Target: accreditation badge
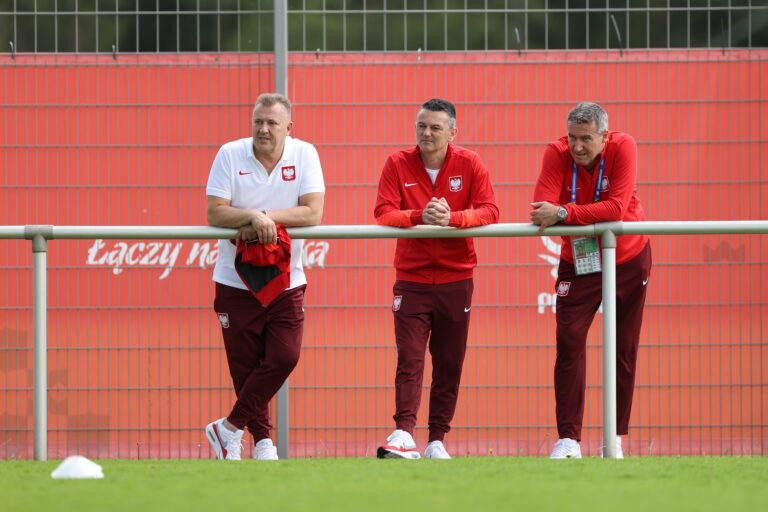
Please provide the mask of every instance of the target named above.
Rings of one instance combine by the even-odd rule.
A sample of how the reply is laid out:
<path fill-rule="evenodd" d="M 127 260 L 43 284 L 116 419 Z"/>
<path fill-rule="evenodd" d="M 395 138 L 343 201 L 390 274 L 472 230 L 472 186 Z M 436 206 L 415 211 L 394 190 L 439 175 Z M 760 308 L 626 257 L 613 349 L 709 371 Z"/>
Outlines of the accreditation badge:
<path fill-rule="evenodd" d="M 599 249 L 598 241 L 596 237 L 575 237 L 571 238 L 576 274 L 579 275 L 601 272 L 601 259 Z"/>

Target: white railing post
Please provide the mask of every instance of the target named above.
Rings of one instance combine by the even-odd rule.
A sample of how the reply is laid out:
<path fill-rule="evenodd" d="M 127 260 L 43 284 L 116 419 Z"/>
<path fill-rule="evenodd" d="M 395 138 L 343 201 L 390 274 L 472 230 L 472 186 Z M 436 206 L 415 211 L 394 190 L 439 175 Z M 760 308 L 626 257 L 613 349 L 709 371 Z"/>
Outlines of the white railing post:
<path fill-rule="evenodd" d="M 615 440 L 617 429 L 616 380 L 616 237 L 613 231 L 607 230 L 602 234 L 602 286 L 604 365 L 603 379 L 604 391 L 604 411 L 603 458 L 616 458 L 616 445 Z"/>
<path fill-rule="evenodd" d="M 275 82 L 275 92 L 288 96 L 287 56 L 288 52 L 288 42 L 287 38 L 288 30 L 287 3 L 279 0 L 274 2 L 274 52 L 275 66 L 274 70 Z M 277 450 L 279 459 L 287 459 L 289 455 L 289 382 L 287 378 L 276 395 L 277 437 Z"/>
<path fill-rule="evenodd" d="M 275 92 L 288 96 L 287 58 L 288 50 L 288 26 L 287 5 L 285 1 L 278 0 L 274 2 L 274 64 Z"/>
<path fill-rule="evenodd" d="M 25 226 L 25 238 L 32 239 L 33 263 L 33 305 L 34 339 L 33 408 L 34 414 L 33 423 L 33 431 L 34 459 L 40 461 L 47 460 L 47 344 L 47 240 L 52 232 L 52 226 Z"/>

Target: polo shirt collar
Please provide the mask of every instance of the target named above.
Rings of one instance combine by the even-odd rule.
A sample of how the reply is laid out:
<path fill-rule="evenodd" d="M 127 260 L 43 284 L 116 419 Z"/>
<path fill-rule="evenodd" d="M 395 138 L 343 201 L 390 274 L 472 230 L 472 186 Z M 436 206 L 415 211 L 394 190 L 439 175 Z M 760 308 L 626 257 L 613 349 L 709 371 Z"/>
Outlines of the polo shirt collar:
<path fill-rule="evenodd" d="M 293 138 L 287 135 L 284 146 L 283 153 L 279 162 L 280 163 L 291 160 L 294 152 Z M 254 141 L 252 136 L 248 140 L 248 158 L 252 159 L 257 162 L 258 162 L 255 156 L 253 148 Z"/>

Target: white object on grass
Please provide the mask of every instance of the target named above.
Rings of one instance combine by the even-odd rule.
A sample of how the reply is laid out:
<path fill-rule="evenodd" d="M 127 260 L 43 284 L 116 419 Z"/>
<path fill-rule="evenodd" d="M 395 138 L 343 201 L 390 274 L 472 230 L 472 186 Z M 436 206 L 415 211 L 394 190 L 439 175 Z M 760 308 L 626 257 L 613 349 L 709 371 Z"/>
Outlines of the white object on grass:
<path fill-rule="evenodd" d="M 93 478 L 97 479 L 104 478 L 102 467 L 99 465 L 82 456 L 77 455 L 68 457 L 51 473 L 52 478 L 59 479 L 74 479 Z"/>

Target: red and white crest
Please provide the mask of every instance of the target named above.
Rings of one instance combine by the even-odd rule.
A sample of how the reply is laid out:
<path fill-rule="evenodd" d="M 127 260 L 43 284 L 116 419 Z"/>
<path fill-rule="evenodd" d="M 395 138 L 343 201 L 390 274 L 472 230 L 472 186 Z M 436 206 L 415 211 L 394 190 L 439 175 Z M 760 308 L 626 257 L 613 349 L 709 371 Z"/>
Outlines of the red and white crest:
<path fill-rule="evenodd" d="M 609 182 L 608 178 L 604 176 L 602 179 L 601 184 L 601 189 L 600 187 L 601 192 L 606 191 L 609 189 Z"/>
<path fill-rule="evenodd" d="M 563 281 L 564 282 L 560 282 L 557 288 L 557 295 L 560 296 L 567 296 L 569 292 L 571 283 Z"/>
<path fill-rule="evenodd" d="M 461 190 L 462 188 L 462 176 L 454 176 L 449 178 L 449 184 L 451 193 L 452 192 L 457 192 Z"/>
<path fill-rule="evenodd" d="M 283 181 L 294 181 L 296 177 L 295 166 L 286 166 L 281 168 L 282 172 L 282 177 Z"/>
<path fill-rule="evenodd" d="M 227 313 L 217 313 L 218 318 L 223 329 L 229 328 L 230 324 L 229 323 L 229 318 Z"/>
<path fill-rule="evenodd" d="M 397 311 L 400 309 L 402 301 L 402 297 L 403 296 L 399 295 L 394 296 L 394 297 L 392 309 L 393 311 Z"/>

